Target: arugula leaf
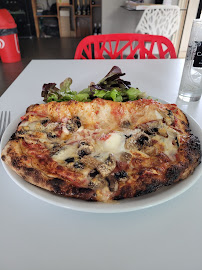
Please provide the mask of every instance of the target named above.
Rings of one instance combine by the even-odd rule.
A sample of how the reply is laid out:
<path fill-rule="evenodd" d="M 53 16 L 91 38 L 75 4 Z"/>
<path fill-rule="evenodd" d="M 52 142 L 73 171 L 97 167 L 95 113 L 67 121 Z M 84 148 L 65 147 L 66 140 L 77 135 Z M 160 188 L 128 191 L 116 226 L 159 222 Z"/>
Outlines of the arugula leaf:
<path fill-rule="evenodd" d="M 75 95 L 73 99 L 77 101 L 84 101 L 82 102 L 86 101 L 89 101 L 89 94 L 87 93 L 83 93 L 79 92 L 79 93 Z"/>
<path fill-rule="evenodd" d="M 136 100 L 139 94 L 141 93 L 139 89 L 137 88 L 135 88 L 131 87 L 130 89 L 126 91 L 126 92 L 128 96 L 129 100 Z"/>
<path fill-rule="evenodd" d="M 106 95 L 106 91 L 102 90 L 99 90 L 95 89 L 94 96 L 97 97 L 102 98 Z"/>
<path fill-rule="evenodd" d="M 120 92 L 115 89 L 112 90 L 107 92 L 110 94 L 108 96 L 114 101 L 121 102 L 123 99 Z"/>

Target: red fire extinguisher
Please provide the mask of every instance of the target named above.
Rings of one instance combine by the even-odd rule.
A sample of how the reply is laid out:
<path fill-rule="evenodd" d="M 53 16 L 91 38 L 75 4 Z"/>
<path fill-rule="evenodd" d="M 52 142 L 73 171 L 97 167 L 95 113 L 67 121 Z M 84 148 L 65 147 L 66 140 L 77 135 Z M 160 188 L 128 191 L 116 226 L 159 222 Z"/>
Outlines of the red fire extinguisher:
<path fill-rule="evenodd" d="M 10 63 L 17 62 L 21 60 L 21 56 L 20 52 L 19 43 L 17 32 L 17 26 L 13 18 L 9 12 L 5 9 L 0 9 L 0 57 L 3 63 Z"/>

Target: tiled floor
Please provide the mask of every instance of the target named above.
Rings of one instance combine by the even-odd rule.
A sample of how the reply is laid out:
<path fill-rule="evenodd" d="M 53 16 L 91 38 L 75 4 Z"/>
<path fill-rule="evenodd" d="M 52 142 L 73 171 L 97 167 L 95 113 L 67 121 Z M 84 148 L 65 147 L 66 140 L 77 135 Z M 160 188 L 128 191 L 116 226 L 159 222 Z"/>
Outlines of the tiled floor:
<path fill-rule="evenodd" d="M 82 38 L 48 38 L 38 39 L 35 38 L 31 39 L 20 39 L 20 46 L 22 61 L 15 63 L 11 63 L 7 64 L 0 61 L 0 97 L 4 92 L 18 76 L 32 59 L 73 59 L 75 52 L 77 46 L 81 39 Z"/>

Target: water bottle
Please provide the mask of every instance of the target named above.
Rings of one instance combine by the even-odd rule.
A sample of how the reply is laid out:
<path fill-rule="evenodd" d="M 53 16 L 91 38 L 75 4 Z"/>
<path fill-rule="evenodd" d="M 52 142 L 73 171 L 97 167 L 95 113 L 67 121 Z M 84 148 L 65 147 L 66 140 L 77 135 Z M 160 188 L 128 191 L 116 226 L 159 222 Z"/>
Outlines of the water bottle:
<path fill-rule="evenodd" d="M 94 23 L 93 34 L 93 35 L 97 35 L 98 34 L 97 23 Z"/>
<path fill-rule="evenodd" d="M 99 35 L 101 35 L 101 23 L 98 24 L 97 33 Z"/>
<path fill-rule="evenodd" d="M 196 18 L 193 22 L 189 41 L 184 67 L 182 75 L 181 82 L 179 90 L 178 97 L 182 100 L 187 102 L 192 101 L 197 101 L 200 99 L 202 92 L 202 20 Z"/>

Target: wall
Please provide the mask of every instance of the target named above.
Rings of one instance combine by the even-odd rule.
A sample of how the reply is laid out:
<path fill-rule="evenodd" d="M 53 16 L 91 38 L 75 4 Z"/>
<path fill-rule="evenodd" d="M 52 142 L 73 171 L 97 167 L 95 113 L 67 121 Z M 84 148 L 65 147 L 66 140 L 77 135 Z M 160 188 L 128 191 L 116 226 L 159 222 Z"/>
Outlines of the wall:
<path fill-rule="evenodd" d="M 121 7 L 126 2 L 123 0 L 102 0 L 102 32 L 103 34 L 114 33 L 126 33 L 135 32 L 135 29 L 142 15 L 143 11 L 128 11 Z M 146 0 L 143 2 L 150 4 L 154 4 L 156 0 Z M 178 0 L 171 0 L 172 5 L 173 4 L 178 4 Z"/>
<path fill-rule="evenodd" d="M 127 33 L 134 32 L 136 26 L 142 14 L 142 11 L 128 11 L 121 7 L 125 2 L 126 1 L 120 0 L 102 0 L 102 32 L 103 34 L 116 33 Z"/>

